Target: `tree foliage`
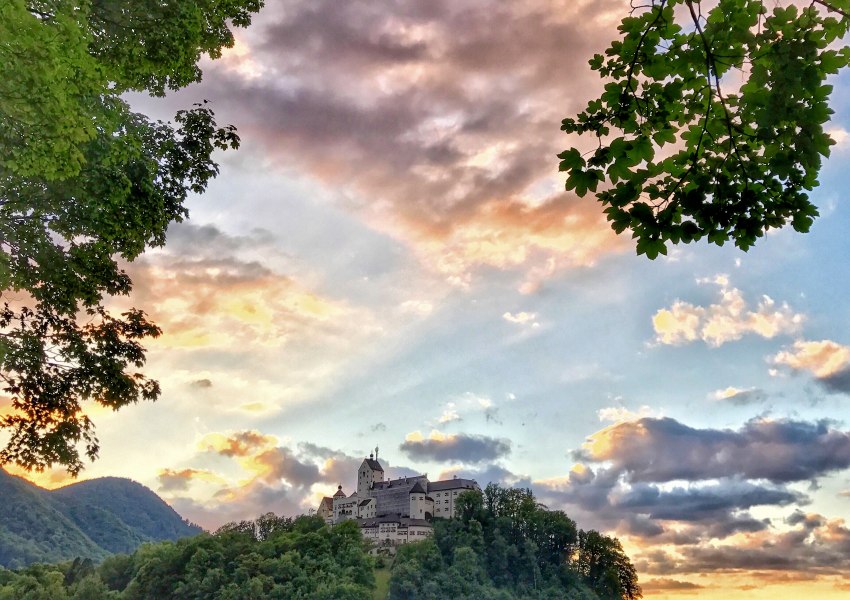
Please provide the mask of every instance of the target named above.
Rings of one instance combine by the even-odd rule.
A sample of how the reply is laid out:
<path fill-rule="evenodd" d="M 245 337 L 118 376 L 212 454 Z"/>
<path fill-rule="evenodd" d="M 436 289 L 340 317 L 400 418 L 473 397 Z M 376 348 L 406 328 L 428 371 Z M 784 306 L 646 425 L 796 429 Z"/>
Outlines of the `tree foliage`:
<path fill-rule="evenodd" d="M 807 232 L 818 212 L 808 195 L 816 186 L 821 165 L 833 142 L 824 128 L 832 113 L 828 103 L 833 88 L 825 80 L 849 64 L 850 48 L 839 45 L 850 25 L 849 0 L 814 0 L 801 6 L 792 3 L 757 0 L 652 0 L 634 7 L 620 25 L 621 38 L 613 42 L 603 55 L 594 55 L 589 64 L 606 81 L 602 95 L 591 101 L 579 116 L 563 120 L 563 131 L 595 136 L 599 147 L 585 154 L 573 147 L 560 154 L 560 169 L 567 173 L 566 187 L 582 197 L 591 191 L 601 203 L 612 228 L 619 234 L 628 229 L 636 240 L 638 253 L 652 258 L 666 253 L 667 243 L 686 243 L 702 239 L 720 245 L 730 240 L 745 251 L 769 229 L 790 224 L 796 231 Z"/>
<path fill-rule="evenodd" d="M 120 94 L 134 90 L 159 95 L 201 79 L 197 62 L 204 52 L 214 58 L 233 43 L 232 26 L 247 26 L 263 0 L 93 0 L 81 3 L 64 0 L 7 0 L 0 5 L 0 60 L 4 75 L 0 80 L 0 295 L 0 377 L 12 408 L 0 417 L 0 425 L 9 439 L 0 453 L 0 464 L 11 461 L 37 470 L 59 463 L 75 474 L 83 467 L 78 444 L 91 459 L 99 452 L 93 425 L 80 404 L 88 399 L 114 409 L 141 400 L 157 399 L 160 386 L 137 371 L 146 362 L 142 341 L 161 332 L 138 308 L 114 316 L 105 305 L 110 296 L 129 294 L 133 283 L 117 261 L 133 261 L 148 247 L 164 244 L 167 226 L 186 217 L 185 201 L 189 193 L 201 193 L 218 171 L 212 152 L 239 146 L 234 127 L 218 127 L 211 110 L 202 103 L 177 113 L 173 123 L 154 122 L 130 109 Z"/>
<path fill-rule="evenodd" d="M 369 557 L 358 526 L 351 521 L 330 529 L 317 517 L 280 518 L 264 515 L 262 523 L 246 521 L 251 531 L 239 524 L 230 524 L 214 535 L 205 534 L 179 541 L 144 545 L 132 555 L 114 555 L 98 566 L 81 559 L 56 565 L 35 565 L 15 572 L 0 570 L 0 600 L 244 600 L 256 600 L 264 598 L 297 598 L 307 600 L 371 600 L 374 585 L 373 560 Z M 263 530 L 269 537 L 260 540 L 253 534 Z M 265 528 L 273 519 L 275 524 L 273 531 Z"/>
<path fill-rule="evenodd" d="M 100 565 L 81 558 L 56 565 L 33 565 L 13 572 L 0 568 L 0 600 L 256 600 L 264 598 L 297 598 L 307 600 L 371 600 L 377 592 L 375 570 L 385 559 L 369 557 L 370 542 L 364 540 L 357 522 L 349 520 L 330 528 L 317 516 L 278 517 L 270 513 L 253 520 L 227 524 L 212 535 L 204 534 L 176 541 L 142 545 L 133 555 L 119 554 L 107 557 Z M 574 521 L 559 511 L 550 511 L 535 502 L 529 490 L 507 489 L 491 485 L 484 496 L 469 491 L 458 496 L 458 501 L 472 507 L 463 518 L 434 520 L 434 538 L 400 546 L 389 576 L 389 600 L 633 600 L 642 597 L 634 569 L 616 539 L 596 533 L 578 530 Z"/>
<path fill-rule="evenodd" d="M 434 535 L 432 539 L 400 547 L 392 571 L 390 586 L 390 600 L 447 600 L 489 598 L 507 600 L 561 599 L 566 600 L 632 600 L 642 597 L 636 573 L 618 540 L 593 531 L 587 532 L 577 529 L 576 523 L 561 511 L 551 511 L 538 504 L 530 490 L 502 487 L 490 483 L 482 493 L 464 492 L 457 497 L 458 519 L 434 520 Z"/>

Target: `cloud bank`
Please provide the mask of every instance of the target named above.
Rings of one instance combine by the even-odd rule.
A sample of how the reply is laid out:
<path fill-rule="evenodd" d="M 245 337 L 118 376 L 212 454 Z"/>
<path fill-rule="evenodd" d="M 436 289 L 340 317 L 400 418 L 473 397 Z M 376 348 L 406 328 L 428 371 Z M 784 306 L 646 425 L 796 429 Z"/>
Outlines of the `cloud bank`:
<path fill-rule="evenodd" d="M 494 438 L 482 435 L 458 434 L 443 434 L 435 430 L 426 438 L 419 432 L 414 432 L 408 435 L 404 443 L 400 444 L 400 450 L 406 455 L 413 460 L 444 462 L 477 463 L 488 461 L 494 461 L 508 455 L 511 450 L 510 440 Z"/>

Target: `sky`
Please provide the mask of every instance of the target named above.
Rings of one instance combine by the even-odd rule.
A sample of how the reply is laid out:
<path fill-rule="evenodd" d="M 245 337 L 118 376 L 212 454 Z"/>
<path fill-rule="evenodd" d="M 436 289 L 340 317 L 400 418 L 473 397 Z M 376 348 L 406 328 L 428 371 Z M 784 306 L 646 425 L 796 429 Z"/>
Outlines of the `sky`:
<path fill-rule="evenodd" d="M 357 466 L 376 447 L 390 477 L 425 472 L 432 480 L 455 475 L 531 488 L 542 503 L 621 539 L 635 564 L 647 598 L 840 598 L 850 593 L 850 285 L 846 269 L 850 143 L 850 77 L 836 78 L 831 130 L 837 142 L 812 198 L 822 213 L 809 234 L 774 230 L 748 252 L 701 243 L 677 247 L 655 262 L 636 256 L 630 238 L 612 234 L 596 201 L 566 193 L 556 154 L 578 142 L 559 131 L 561 119 L 576 114 L 602 85 L 586 61 L 608 45 L 629 5 L 621 0 L 414 1 L 267 0 L 267 5 L 219 61 L 204 60 L 204 81 L 163 99 L 132 96 L 134 108 L 163 120 L 192 103 L 208 98 L 220 122 L 237 125 L 243 146 L 220 156 L 221 172 L 205 194 L 189 200 L 190 218 L 170 229 L 167 244 L 127 266 L 136 291 L 111 305 L 142 307 L 165 332 L 149 344 L 146 373 L 162 382 L 162 399 L 113 412 L 89 406 L 101 443 L 100 457 L 80 477 L 129 476 L 156 491 L 182 515 L 209 529 L 271 511 L 289 516 L 307 511 L 337 488 L 354 491 Z M 46 488 L 69 483 L 61 470 L 27 475 Z"/>

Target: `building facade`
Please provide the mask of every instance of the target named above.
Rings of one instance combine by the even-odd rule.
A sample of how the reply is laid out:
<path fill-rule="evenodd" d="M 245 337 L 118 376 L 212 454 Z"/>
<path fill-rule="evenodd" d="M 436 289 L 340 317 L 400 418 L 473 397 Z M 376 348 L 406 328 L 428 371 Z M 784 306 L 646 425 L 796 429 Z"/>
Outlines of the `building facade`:
<path fill-rule="evenodd" d="M 482 492 L 477 481 L 459 478 L 430 482 L 425 474 L 394 479 L 387 479 L 375 453 L 364 459 L 358 470 L 356 491 L 347 496 L 340 485 L 334 496 L 322 498 L 317 514 L 331 525 L 350 519 L 358 520 L 365 538 L 374 542 L 376 548 L 393 548 L 397 545 L 419 540 L 431 535 L 432 531 L 431 521 L 435 518 L 454 518 L 456 514 L 456 499 L 464 491 Z"/>

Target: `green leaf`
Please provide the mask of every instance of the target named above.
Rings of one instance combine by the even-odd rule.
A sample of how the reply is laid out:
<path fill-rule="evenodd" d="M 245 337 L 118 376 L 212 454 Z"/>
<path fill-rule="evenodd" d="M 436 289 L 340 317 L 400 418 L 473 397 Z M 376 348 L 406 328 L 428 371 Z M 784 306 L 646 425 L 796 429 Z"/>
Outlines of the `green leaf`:
<path fill-rule="evenodd" d="M 577 149 L 572 148 L 557 155 L 562 160 L 559 164 L 559 171 L 570 171 L 585 168 L 586 162 Z"/>

